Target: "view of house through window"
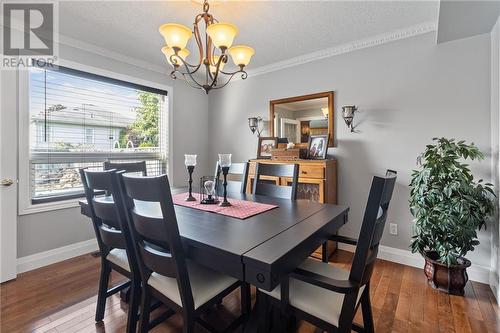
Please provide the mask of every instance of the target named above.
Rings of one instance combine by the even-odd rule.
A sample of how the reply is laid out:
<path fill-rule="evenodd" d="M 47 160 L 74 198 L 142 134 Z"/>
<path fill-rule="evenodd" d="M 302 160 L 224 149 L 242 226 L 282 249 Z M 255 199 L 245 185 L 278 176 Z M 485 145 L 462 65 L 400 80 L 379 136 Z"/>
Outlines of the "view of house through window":
<path fill-rule="evenodd" d="M 35 203 L 65 199 L 83 194 L 78 168 L 86 167 L 97 170 L 102 170 L 102 165 L 105 160 L 122 161 L 139 161 L 146 160 L 149 176 L 166 172 L 167 150 L 167 95 L 164 91 L 67 69 L 49 70 L 33 67 L 30 71 L 30 148 L 31 189 L 32 202 Z"/>

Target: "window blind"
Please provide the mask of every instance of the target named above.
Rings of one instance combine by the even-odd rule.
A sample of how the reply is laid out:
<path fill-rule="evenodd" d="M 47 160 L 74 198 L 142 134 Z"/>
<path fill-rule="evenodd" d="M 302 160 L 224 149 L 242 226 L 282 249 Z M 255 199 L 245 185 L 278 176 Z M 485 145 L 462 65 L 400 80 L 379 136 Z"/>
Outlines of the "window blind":
<path fill-rule="evenodd" d="M 29 74 L 30 108 L 30 178 L 32 204 L 66 199 L 81 196 L 83 192 L 78 169 L 84 167 L 95 170 L 102 170 L 103 161 L 146 161 L 149 175 L 165 173 L 168 153 L 167 116 L 168 97 L 166 91 L 63 67 L 52 69 L 32 67 Z"/>

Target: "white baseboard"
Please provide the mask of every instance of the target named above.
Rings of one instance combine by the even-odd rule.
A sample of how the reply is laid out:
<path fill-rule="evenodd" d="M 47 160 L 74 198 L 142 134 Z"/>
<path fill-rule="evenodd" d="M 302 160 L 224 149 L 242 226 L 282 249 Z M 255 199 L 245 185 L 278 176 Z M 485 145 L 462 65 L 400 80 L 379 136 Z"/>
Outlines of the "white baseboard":
<path fill-rule="evenodd" d="M 88 253 L 98 250 L 96 239 L 92 239 L 43 252 L 23 257 L 17 259 L 17 274 L 42 267 Z M 379 249 L 378 258 L 393 262 L 423 269 L 424 265 L 424 259 L 418 254 L 411 253 L 411 251 L 394 248 L 380 245 Z M 472 264 L 472 266 L 467 270 L 470 280 L 488 284 L 490 276 L 490 267 Z M 350 252 L 354 252 L 355 246 L 339 243 L 339 249 L 345 250 Z"/>
<path fill-rule="evenodd" d="M 17 272 L 18 274 L 52 264 L 78 256 L 98 250 L 96 239 L 87 240 L 50 250 L 23 257 L 17 259 Z"/>
<path fill-rule="evenodd" d="M 425 261 L 420 254 L 415 253 L 415 254 L 408 250 L 404 250 L 380 245 L 379 247 L 378 258 L 389 261 L 405 265 L 423 269 Z M 489 284 L 490 267 L 473 264 L 466 270 L 470 280 L 487 284 Z M 339 249 L 354 252 L 355 246 L 339 243 Z"/>

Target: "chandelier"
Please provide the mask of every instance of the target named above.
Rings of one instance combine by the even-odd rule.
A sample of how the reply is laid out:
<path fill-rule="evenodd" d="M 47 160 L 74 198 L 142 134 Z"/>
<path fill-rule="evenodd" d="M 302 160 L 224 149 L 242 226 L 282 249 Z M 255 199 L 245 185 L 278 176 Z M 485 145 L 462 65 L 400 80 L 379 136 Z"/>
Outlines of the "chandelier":
<path fill-rule="evenodd" d="M 220 89 L 227 85 L 235 75 L 240 74 L 243 80 L 248 76 L 245 69 L 255 52 L 253 48 L 243 45 L 232 46 L 234 39 L 238 32 L 236 26 L 230 23 L 220 22 L 208 13 L 209 9 L 208 0 L 203 1 L 203 13 L 198 14 L 195 18 L 192 31 L 189 27 L 180 24 L 172 23 L 162 24 L 159 29 L 160 34 L 164 37 L 166 44 L 161 50 L 166 57 L 167 61 L 173 68 L 170 76 L 174 79 L 181 78 L 194 88 L 201 89 L 207 93 L 212 89 Z M 198 48 L 198 61 L 193 65 L 185 59 L 191 54 L 186 46 L 193 34 Z M 230 55 L 237 68 L 231 71 L 223 71 Z M 200 33 L 200 23 L 205 23 L 205 34 Z"/>

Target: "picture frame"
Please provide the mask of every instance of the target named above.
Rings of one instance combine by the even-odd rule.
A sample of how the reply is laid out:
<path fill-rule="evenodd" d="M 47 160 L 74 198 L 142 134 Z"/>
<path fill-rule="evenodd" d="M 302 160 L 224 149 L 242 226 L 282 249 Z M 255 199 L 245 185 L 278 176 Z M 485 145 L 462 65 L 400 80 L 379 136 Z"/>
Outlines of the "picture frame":
<path fill-rule="evenodd" d="M 311 135 L 309 138 L 307 155 L 308 159 L 326 159 L 328 149 L 329 133 L 324 135 Z"/>
<path fill-rule="evenodd" d="M 278 141 L 278 137 L 259 137 L 258 144 L 257 159 L 271 159 L 271 149 L 273 149 L 277 148 Z"/>

